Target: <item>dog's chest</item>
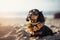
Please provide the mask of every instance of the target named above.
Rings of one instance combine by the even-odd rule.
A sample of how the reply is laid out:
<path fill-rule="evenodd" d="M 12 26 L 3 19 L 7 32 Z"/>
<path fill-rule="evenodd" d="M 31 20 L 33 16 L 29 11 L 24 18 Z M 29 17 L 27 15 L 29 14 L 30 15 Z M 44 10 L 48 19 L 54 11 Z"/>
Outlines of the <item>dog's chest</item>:
<path fill-rule="evenodd" d="M 36 24 L 38 23 L 31 23 L 29 27 L 28 26 L 28 30 L 29 32 L 34 34 L 34 32 L 36 32 L 42 28 L 44 26 L 40 23 Z"/>
<path fill-rule="evenodd" d="M 41 29 L 42 28 L 42 24 L 38 24 L 34 25 L 34 24 L 29 27 L 33 30 L 31 31 L 36 31 Z"/>

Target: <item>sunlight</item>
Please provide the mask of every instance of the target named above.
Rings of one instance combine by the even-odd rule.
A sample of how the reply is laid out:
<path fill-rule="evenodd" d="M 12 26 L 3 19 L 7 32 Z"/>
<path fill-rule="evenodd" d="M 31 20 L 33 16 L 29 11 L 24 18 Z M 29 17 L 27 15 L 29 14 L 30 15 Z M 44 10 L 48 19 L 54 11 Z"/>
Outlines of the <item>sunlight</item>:
<path fill-rule="evenodd" d="M 0 17 L 20 17 L 20 14 L 22 14 L 23 13 L 17 14 L 17 12 L 21 12 L 22 11 L 22 12 L 26 12 L 27 11 L 28 12 L 29 10 L 34 9 L 36 8 L 37 9 L 41 10 L 41 11 L 57 11 L 60 10 L 59 8 L 59 0 L 53 0 L 53 1 L 52 0 L 45 0 L 45 1 L 44 0 L 0 0 Z M 14 13 L 9 13 L 9 12 L 14 12 Z M 16 13 L 15 13 L 16 12 Z M 23 15 L 24 15 L 24 14 Z"/>

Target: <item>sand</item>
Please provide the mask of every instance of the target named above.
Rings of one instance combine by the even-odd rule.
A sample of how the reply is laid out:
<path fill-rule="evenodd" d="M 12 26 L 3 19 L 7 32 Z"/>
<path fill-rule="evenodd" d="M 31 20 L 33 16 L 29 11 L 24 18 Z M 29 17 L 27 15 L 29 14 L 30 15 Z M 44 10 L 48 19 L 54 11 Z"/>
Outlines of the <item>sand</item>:
<path fill-rule="evenodd" d="M 12 25 L 11 27 L 9 24 L 8 26 L 2 26 L 0 25 L 0 40 L 60 40 L 60 19 L 48 19 L 46 21 L 46 25 L 49 26 L 49 28 L 51 28 L 53 32 L 58 32 L 54 35 L 53 36 L 45 36 L 45 37 L 38 39 L 38 37 L 35 38 L 34 37 L 29 37 L 29 34 L 25 31 L 25 28 L 22 28 L 22 26 L 19 25 L 19 26 L 18 25 Z M 19 30 L 19 32 L 17 32 Z M 25 26 L 24 27 L 25 27 Z M 22 28 L 22 29 L 21 28 Z"/>

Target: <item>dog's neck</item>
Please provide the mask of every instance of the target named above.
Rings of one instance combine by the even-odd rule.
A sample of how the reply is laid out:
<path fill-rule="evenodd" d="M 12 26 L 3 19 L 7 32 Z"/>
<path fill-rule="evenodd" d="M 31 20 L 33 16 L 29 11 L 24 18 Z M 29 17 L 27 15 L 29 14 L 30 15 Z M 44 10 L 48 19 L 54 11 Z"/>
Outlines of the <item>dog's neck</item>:
<path fill-rule="evenodd" d="M 36 21 L 38 20 L 31 20 L 28 22 L 31 22 L 31 24 L 36 25 L 36 24 L 40 24 L 44 25 L 44 23 L 38 22 Z"/>

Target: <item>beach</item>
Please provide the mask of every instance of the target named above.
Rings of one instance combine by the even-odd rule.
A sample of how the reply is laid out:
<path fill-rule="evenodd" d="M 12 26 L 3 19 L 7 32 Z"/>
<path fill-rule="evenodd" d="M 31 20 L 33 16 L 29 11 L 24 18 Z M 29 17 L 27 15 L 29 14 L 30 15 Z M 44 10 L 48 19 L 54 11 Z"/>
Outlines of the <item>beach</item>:
<path fill-rule="evenodd" d="M 18 20 L 14 19 L 8 19 L 8 22 L 7 19 L 1 19 L 0 22 L 0 40 L 60 40 L 60 19 L 46 19 L 45 25 L 47 25 L 53 32 L 57 32 L 55 35 L 51 36 L 46 36 L 42 38 L 38 39 L 38 37 L 36 38 L 27 36 L 30 35 L 25 31 L 25 27 L 27 26 L 21 26 L 25 24 L 25 19 L 16 19 Z M 19 31 L 19 32 L 16 31 L 20 30 Z M 5 20 L 5 21 L 4 22 L 4 20 Z M 9 20 L 10 20 L 10 21 L 9 22 Z M 14 20 L 15 20 L 15 21 L 14 22 Z M 10 22 L 11 22 L 11 23 L 10 24 Z M 7 26 L 7 24 L 8 24 L 8 25 Z M 23 29 L 23 27 L 24 27 L 24 28 Z"/>

